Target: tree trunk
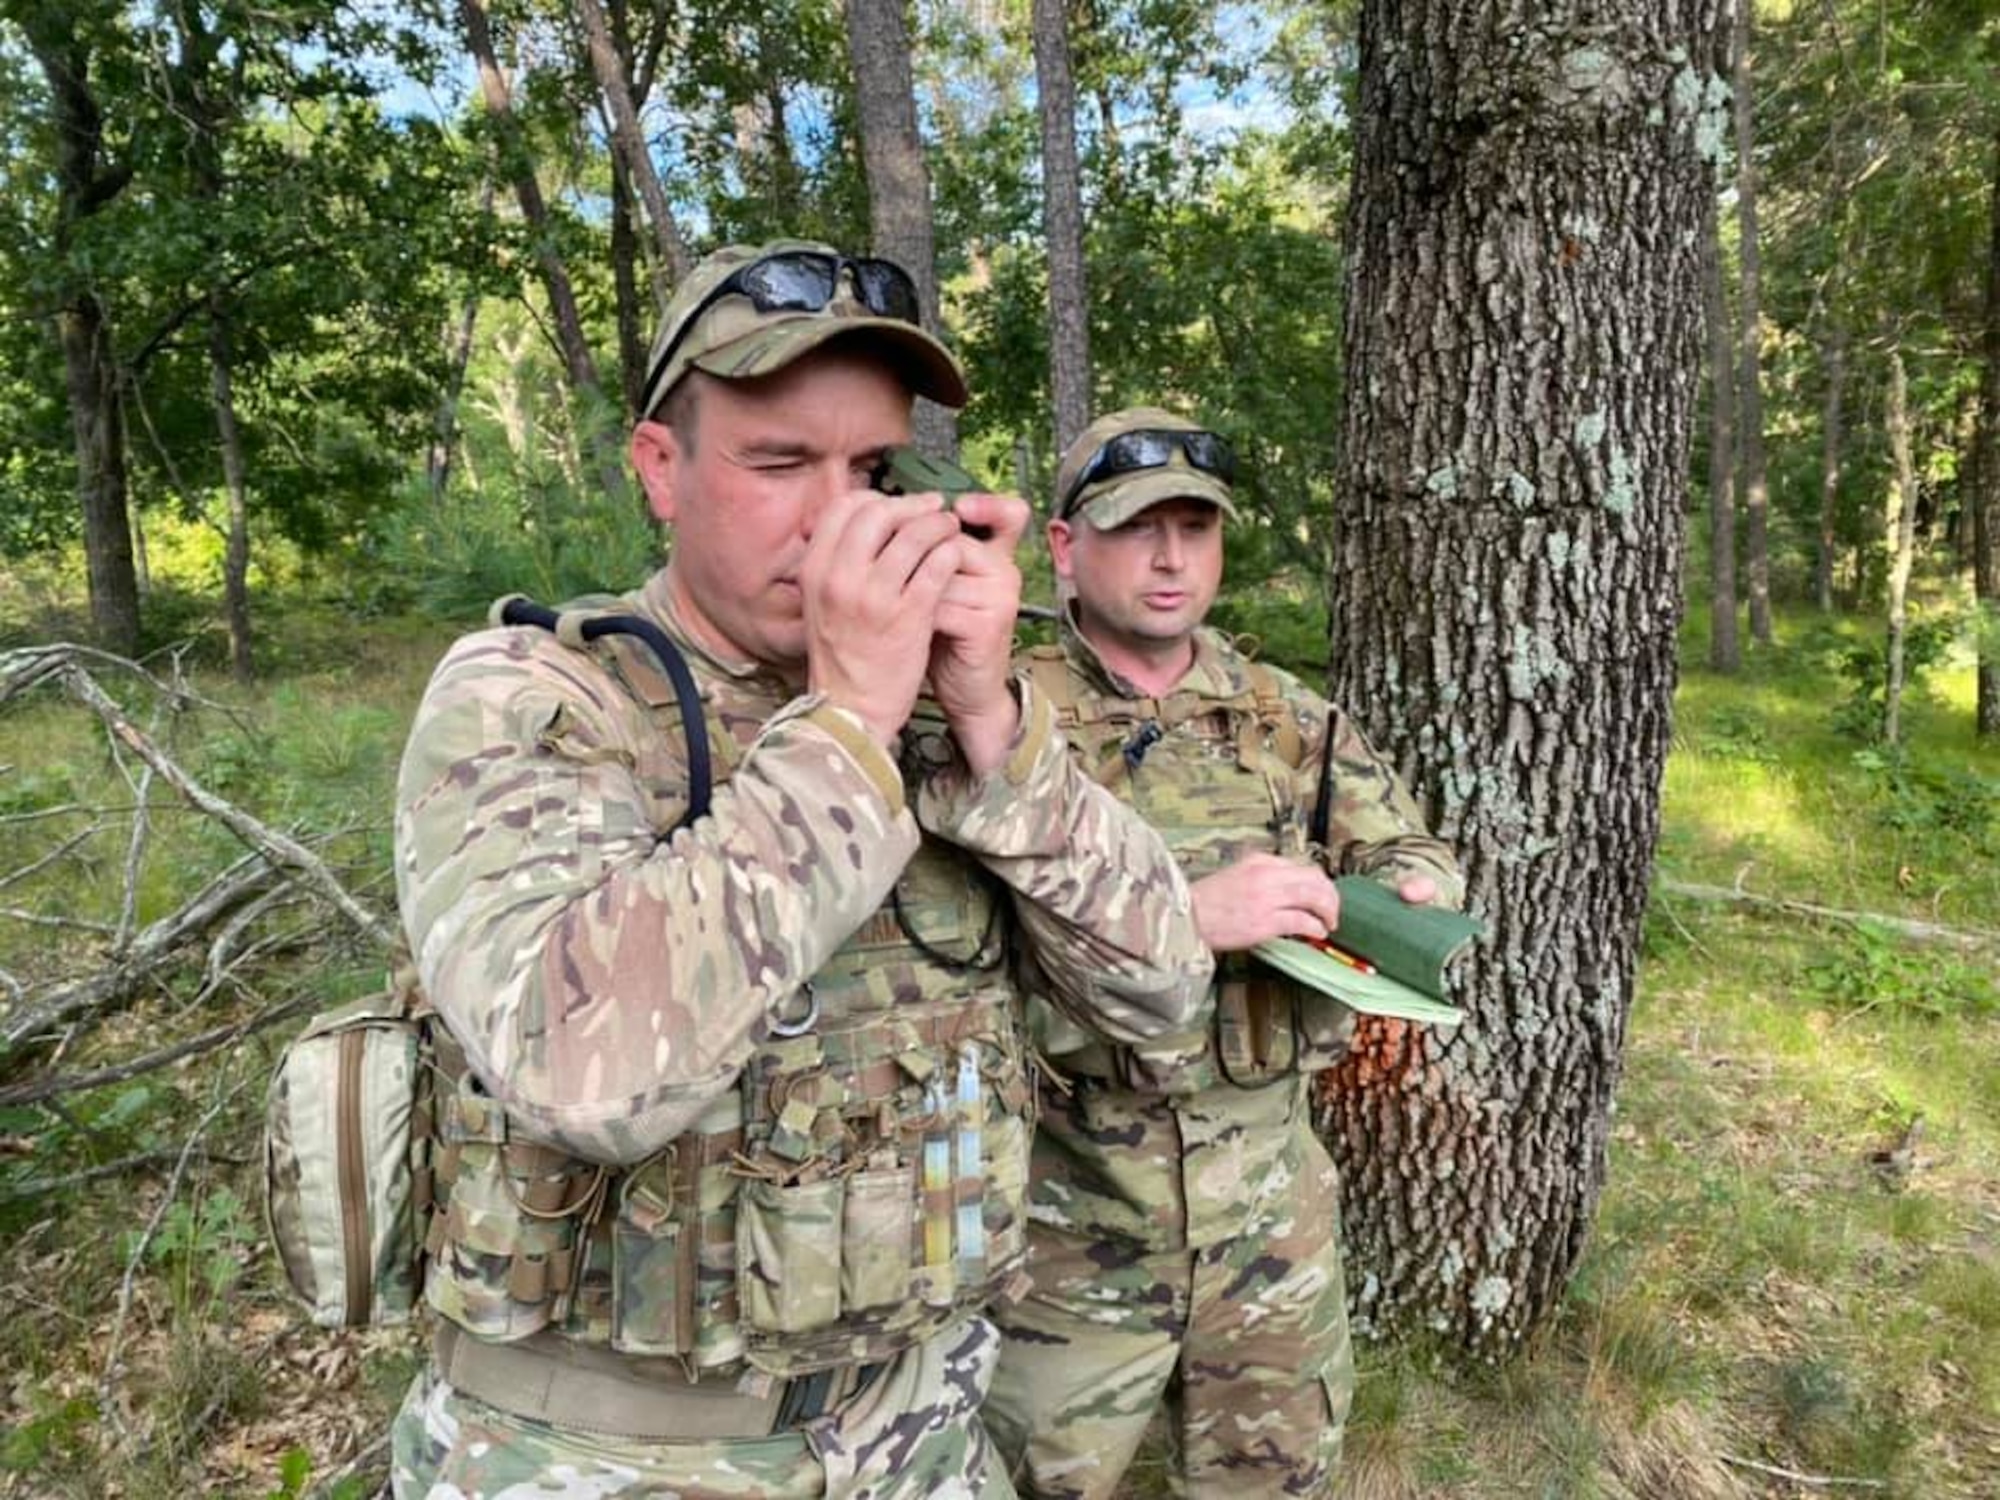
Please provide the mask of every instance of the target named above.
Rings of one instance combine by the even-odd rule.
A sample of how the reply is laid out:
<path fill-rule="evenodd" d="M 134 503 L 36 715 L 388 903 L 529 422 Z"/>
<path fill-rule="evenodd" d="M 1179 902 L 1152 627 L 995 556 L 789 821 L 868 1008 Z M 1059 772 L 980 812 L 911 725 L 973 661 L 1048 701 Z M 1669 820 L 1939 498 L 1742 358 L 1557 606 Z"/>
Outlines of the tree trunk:
<path fill-rule="evenodd" d="M 909 269 L 917 285 L 924 319 L 933 331 L 941 327 L 930 180 L 919 129 L 904 0 L 846 0 L 846 19 L 870 208 L 872 249 Z M 915 441 L 924 450 L 956 458 L 958 445 L 955 414 L 927 400 L 918 401 L 915 416 Z"/>
<path fill-rule="evenodd" d="M 445 384 L 434 419 L 432 440 L 427 456 L 426 469 L 433 506 L 441 506 L 445 500 L 458 439 L 457 411 L 463 392 L 474 341 L 479 300 L 476 294 L 467 297 L 455 329 L 451 331 L 451 354 Z"/>
<path fill-rule="evenodd" d="M 597 0 L 576 0 L 577 13 L 583 25 L 591 64 L 610 114 L 612 149 L 644 206 L 653 231 L 655 250 L 655 285 L 661 306 L 665 303 L 668 283 L 676 284 L 686 276 L 692 262 L 650 155 L 638 117 L 627 60 L 615 44 L 604 12 Z"/>
<path fill-rule="evenodd" d="M 55 125 L 57 208 L 53 272 L 64 286 L 55 320 L 64 366 L 75 456 L 93 632 L 98 645 L 121 656 L 138 655 L 141 615 L 128 500 L 124 426 L 120 403 L 119 373 L 108 316 L 86 273 L 72 265 L 76 227 L 113 201 L 130 179 L 129 165 L 104 166 L 102 116 L 89 85 L 89 49 L 73 30 L 66 6 L 28 8 L 18 17 L 49 87 Z"/>
<path fill-rule="evenodd" d="M 224 561 L 225 614 L 230 642 L 232 673 L 238 683 L 249 684 L 254 674 L 250 610 L 247 579 L 250 555 L 246 464 L 233 396 L 227 314 L 220 295 L 211 296 L 209 339 L 212 397 L 226 488 L 229 522 Z"/>
<path fill-rule="evenodd" d="M 1822 413 L 1821 497 L 1815 565 L 1815 601 L 1821 614 L 1830 614 L 1834 609 L 1833 584 L 1839 497 L 1844 439 L 1843 422 L 1843 401 L 1845 374 L 1845 330 L 1836 322 L 1829 327 L 1822 345 L 1822 361 L 1825 384 Z"/>
<path fill-rule="evenodd" d="M 503 168 L 511 171 L 516 199 L 536 251 L 550 305 L 557 346 L 572 391 L 579 397 L 581 425 L 602 488 L 613 497 L 629 497 L 622 451 L 622 436 L 610 421 L 604 389 L 582 325 L 580 312 L 564 261 L 557 246 L 532 159 L 516 137 L 509 83 L 499 64 L 483 0 L 460 0 L 460 15 L 480 79 L 483 98 L 501 144 Z"/>
<path fill-rule="evenodd" d="M 1727 82 L 1684 60 L 1713 58 L 1728 0 L 1637 0 L 1545 7 L 1531 30 L 1503 10 L 1434 0 L 1364 0 L 1347 264 L 1345 414 L 1332 543 L 1331 675 L 1335 694 L 1397 763 L 1465 864 L 1471 908 L 1490 930 L 1456 988 L 1468 1021 L 1454 1032 L 1369 1023 L 1328 1090 L 1330 1139 L 1343 1172 L 1355 1320 L 1362 1331 L 1436 1330 L 1474 1349 L 1511 1348 L 1553 1308 L 1582 1250 L 1598 1199 L 1658 824 L 1658 795 L 1670 734 L 1685 483 L 1700 380 L 1703 248 L 1715 208 L 1714 156 L 1727 123 Z"/>
<path fill-rule="evenodd" d="M 1058 453 L 1090 422 L 1092 401 L 1087 284 L 1084 259 L 1080 178 L 1075 137 L 1076 92 L 1071 67 L 1066 0 L 1032 0 L 1032 39 L 1036 68 L 1042 148 L 1045 229 L 1048 243 L 1051 379 Z"/>
<path fill-rule="evenodd" d="M 1977 733 L 1983 737 L 2000 736 L 2000 139 L 1996 139 L 1983 337 L 1982 406 L 1974 499 L 1974 585 L 1985 624 L 1979 633 L 1976 717 Z"/>
<path fill-rule="evenodd" d="M 63 354 L 77 468 L 77 489 L 84 522 L 84 536 L 93 636 L 102 647 L 119 655 L 137 656 L 140 637 L 140 609 L 130 536 L 124 434 L 116 362 L 103 309 L 94 295 L 81 291 L 57 314 L 58 330 Z"/>
<path fill-rule="evenodd" d="M 661 267 L 656 256 L 650 314 L 643 308 L 638 276 L 639 238 L 634 225 L 634 202 L 629 176 L 620 157 L 614 154 L 611 159 L 612 204 L 610 242 L 621 386 L 627 415 L 634 421 L 645 414 L 640 411 L 648 369 L 648 329 L 657 323 L 663 307 Z"/>
<path fill-rule="evenodd" d="M 1717 672 L 1734 673 L 1741 667 L 1737 625 L 1736 514 L 1734 483 L 1734 354 L 1717 217 L 1712 214 L 1704 270 L 1710 382 L 1709 426 L 1710 602 L 1711 644 L 1708 663 Z"/>
<path fill-rule="evenodd" d="M 1733 111 L 1736 147 L 1741 276 L 1740 303 L 1741 364 L 1737 390 L 1738 446 L 1745 527 L 1744 548 L 1748 587 L 1748 616 L 1752 640 L 1764 646 L 1772 643 L 1768 534 L 1768 489 L 1761 376 L 1761 263 L 1757 208 L 1757 176 L 1753 153 L 1750 35 L 1752 0 L 1738 0 L 1732 49 L 1734 66 Z"/>
<path fill-rule="evenodd" d="M 427 455 L 426 469 L 433 506 L 441 506 L 446 498 L 452 465 L 458 446 L 458 412 L 472 356 L 480 297 L 475 289 L 467 295 L 455 329 L 450 331 L 451 345 L 445 387 L 433 419 L 433 436 Z M 480 199 L 481 217 L 490 211 L 494 189 L 490 177 L 482 183 Z"/>
<path fill-rule="evenodd" d="M 206 300 L 211 398 L 223 473 L 228 520 L 223 567 L 224 609 L 233 678 L 247 685 L 255 675 L 247 578 L 250 559 L 247 469 L 234 398 L 228 300 L 224 287 L 229 270 L 222 246 L 211 246 L 207 264 L 215 280 Z M 223 165 L 223 135 L 231 121 L 231 104 L 239 92 L 215 77 L 220 38 L 207 28 L 198 4 L 189 0 L 175 8 L 181 43 L 178 77 L 182 116 L 190 132 L 188 148 L 192 194 L 196 201 L 212 206 L 216 223 L 222 222 L 226 189 Z"/>
<path fill-rule="evenodd" d="M 1890 561 L 1887 596 L 1887 661 L 1883 731 L 1885 741 L 1893 746 L 1901 743 L 1901 709 L 1905 683 L 1905 647 L 1908 585 L 1913 559 L 1916 500 L 1905 366 L 1900 346 L 1891 346 L 1886 418 L 1893 464 L 1886 519 Z"/>

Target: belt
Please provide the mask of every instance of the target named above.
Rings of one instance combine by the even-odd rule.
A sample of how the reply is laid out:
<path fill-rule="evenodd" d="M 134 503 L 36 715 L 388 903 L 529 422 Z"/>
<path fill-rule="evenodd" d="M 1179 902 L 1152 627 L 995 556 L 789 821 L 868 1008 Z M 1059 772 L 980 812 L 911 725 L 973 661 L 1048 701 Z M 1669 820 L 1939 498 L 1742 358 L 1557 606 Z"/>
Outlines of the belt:
<path fill-rule="evenodd" d="M 556 1426 L 618 1438 L 671 1441 L 760 1438 L 798 1428 L 860 1392 L 883 1366 L 877 1364 L 843 1366 L 787 1380 L 773 1380 L 763 1394 L 742 1391 L 728 1376 L 695 1383 L 674 1358 L 636 1358 L 546 1333 L 506 1344 L 480 1340 L 441 1320 L 433 1339 L 437 1373 L 455 1389 L 511 1415 Z"/>

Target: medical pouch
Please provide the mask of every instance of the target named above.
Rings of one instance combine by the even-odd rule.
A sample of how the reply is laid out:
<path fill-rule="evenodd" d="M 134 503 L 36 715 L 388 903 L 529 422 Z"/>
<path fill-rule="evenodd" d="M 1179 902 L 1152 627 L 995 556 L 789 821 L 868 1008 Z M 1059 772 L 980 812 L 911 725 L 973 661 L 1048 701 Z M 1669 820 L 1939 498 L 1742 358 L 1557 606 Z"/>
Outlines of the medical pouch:
<path fill-rule="evenodd" d="M 318 1015 L 282 1054 L 267 1093 L 264 1140 L 267 1227 L 291 1285 L 319 1326 L 397 1325 L 408 1321 L 421 1288 L 422 1225 L 430 1205 L 428 1050 L 411 980 Z"/>

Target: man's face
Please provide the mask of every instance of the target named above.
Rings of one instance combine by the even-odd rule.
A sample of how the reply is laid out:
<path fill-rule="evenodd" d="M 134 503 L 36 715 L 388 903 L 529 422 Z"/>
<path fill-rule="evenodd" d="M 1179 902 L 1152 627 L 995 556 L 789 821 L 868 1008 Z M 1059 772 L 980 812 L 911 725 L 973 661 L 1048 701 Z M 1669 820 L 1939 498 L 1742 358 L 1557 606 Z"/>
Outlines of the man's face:
<path fill-rule="evenodd" d="M 691 443 L 683 445 L 669 426 L 645 421 L 633 433 L 633 457 L 654 514 L 675 528 L 669 579 L 685 625 L 708 645 L 788 673 L 802 671 L 807 653 L 799 572 L 818 517 L 834 497 L 862 487 L 885 449 L 909 442 L 911 399 L 900 379 L 864 352 L 817 350 L 767 378 L 729 382 L 695 373 L 686 378 L 699 381 Z"/>
<path fill-rule="evenodd" d="M 1142 651 L 1188 638 L 1207 616 L 1219 586 L 1223 565 L 1222 513 L 1206 500 L 1170 499 L 1147 508 L 1117 528 L 1102 532 L 1081 517 L 1048 523 L 1051 552 L 1056 572 L 1069 583 L 1077 604 L 1079 623 L 1091 640 Z"/>

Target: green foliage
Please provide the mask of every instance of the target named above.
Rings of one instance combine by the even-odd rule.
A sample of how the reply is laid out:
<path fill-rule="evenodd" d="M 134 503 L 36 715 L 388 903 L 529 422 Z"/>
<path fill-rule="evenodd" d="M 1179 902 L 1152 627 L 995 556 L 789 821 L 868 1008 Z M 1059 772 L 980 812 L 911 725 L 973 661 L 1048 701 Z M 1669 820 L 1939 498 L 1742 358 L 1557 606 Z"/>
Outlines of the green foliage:
<path fill-rule="evenodd" d="M 1888 645 L 1885 634 L 1855 640 L 1821 637 L 1837 664 L 1838 674 L 1848 682 L 1848 694 L 1833 708 L 1833 724 L 1850 737 L 1872 740 L 1880 738 L 1885 720 L 1888 667 Z M 1940 613 L 1914 616 L 1908 623 L 1903 640 L 1904 702 L 1922 693 L 1925 676 L 1944 660 L 1961 631 L 1961 623 L 1953 614 Z"/>
<path fill-rule="evenodd" d="M 1908 939 L 1876 923 L 1857 922 L 1846 936 L 1804 967 L 1805 993 L 1841 1010 L 1860 1011 L 1886 1006 L 1943 1019 L 1967 1015 L 1990 1015 L 2000 1010 L 2000 992 L 1988 963 L 1915 947 Z"/>
<path fill-rule="evenodd" d="M 1880 801 L 1878 815 L 1889 828 L 1912 832 L 1936 832 L 1959 835 L 1977 845 L 1989 845 L 2000 828 L 2000 779 L 1957 765 L 1926 758 L 1890 756 L 1874 750 L 1855 751 L 1853 763 L 1874 781 Z"/>
<path fill-rule="evenodd" d="M 481 618 L 494 599 L 518 591 L 550 603 L 592 592 L 635 587 L 657 562 L 659 546 L 655 530 L 635 505 L 621 509 L 595 490 L 543 470 L 525 473 L 518 488 L 502 478 L 480 489 L 458 488 L 433 508 L 400 512 L 383 527 L 377 547 L 385 582 L 393 579 L 393 593 L 385 589 L 384 602 L 413 605 L 437 617 L 464 621 Z"/>
<path fill-rule="evenodd" d="M 226 1188 L 204 1195 L 192 1203 L 181 1199 L 171 1204 L 145 1251 L 150 1262 L 162 1271 L 174 1297 L 176 1308 L 185 1317 L 218 1300 L 240 1276 L 244 1254 L 258 1236 L 254 1218 L 235 1194 Z M 137 1246 L 137 1234 L 132 1235 L 124 1250 L 128 1256 Z"/>
<path fill-rule="evenodd" d="M 83 1395 L 64 1397 L 30 1388 L 30 1416 L 13 1424 L 0 1439 L 0 1470 L 24 1475 L 45 1472 L 52 1466 L 68 1466 L 88 1452 L 91 1434 L 99 1416 L 94 1398 Z"/>

